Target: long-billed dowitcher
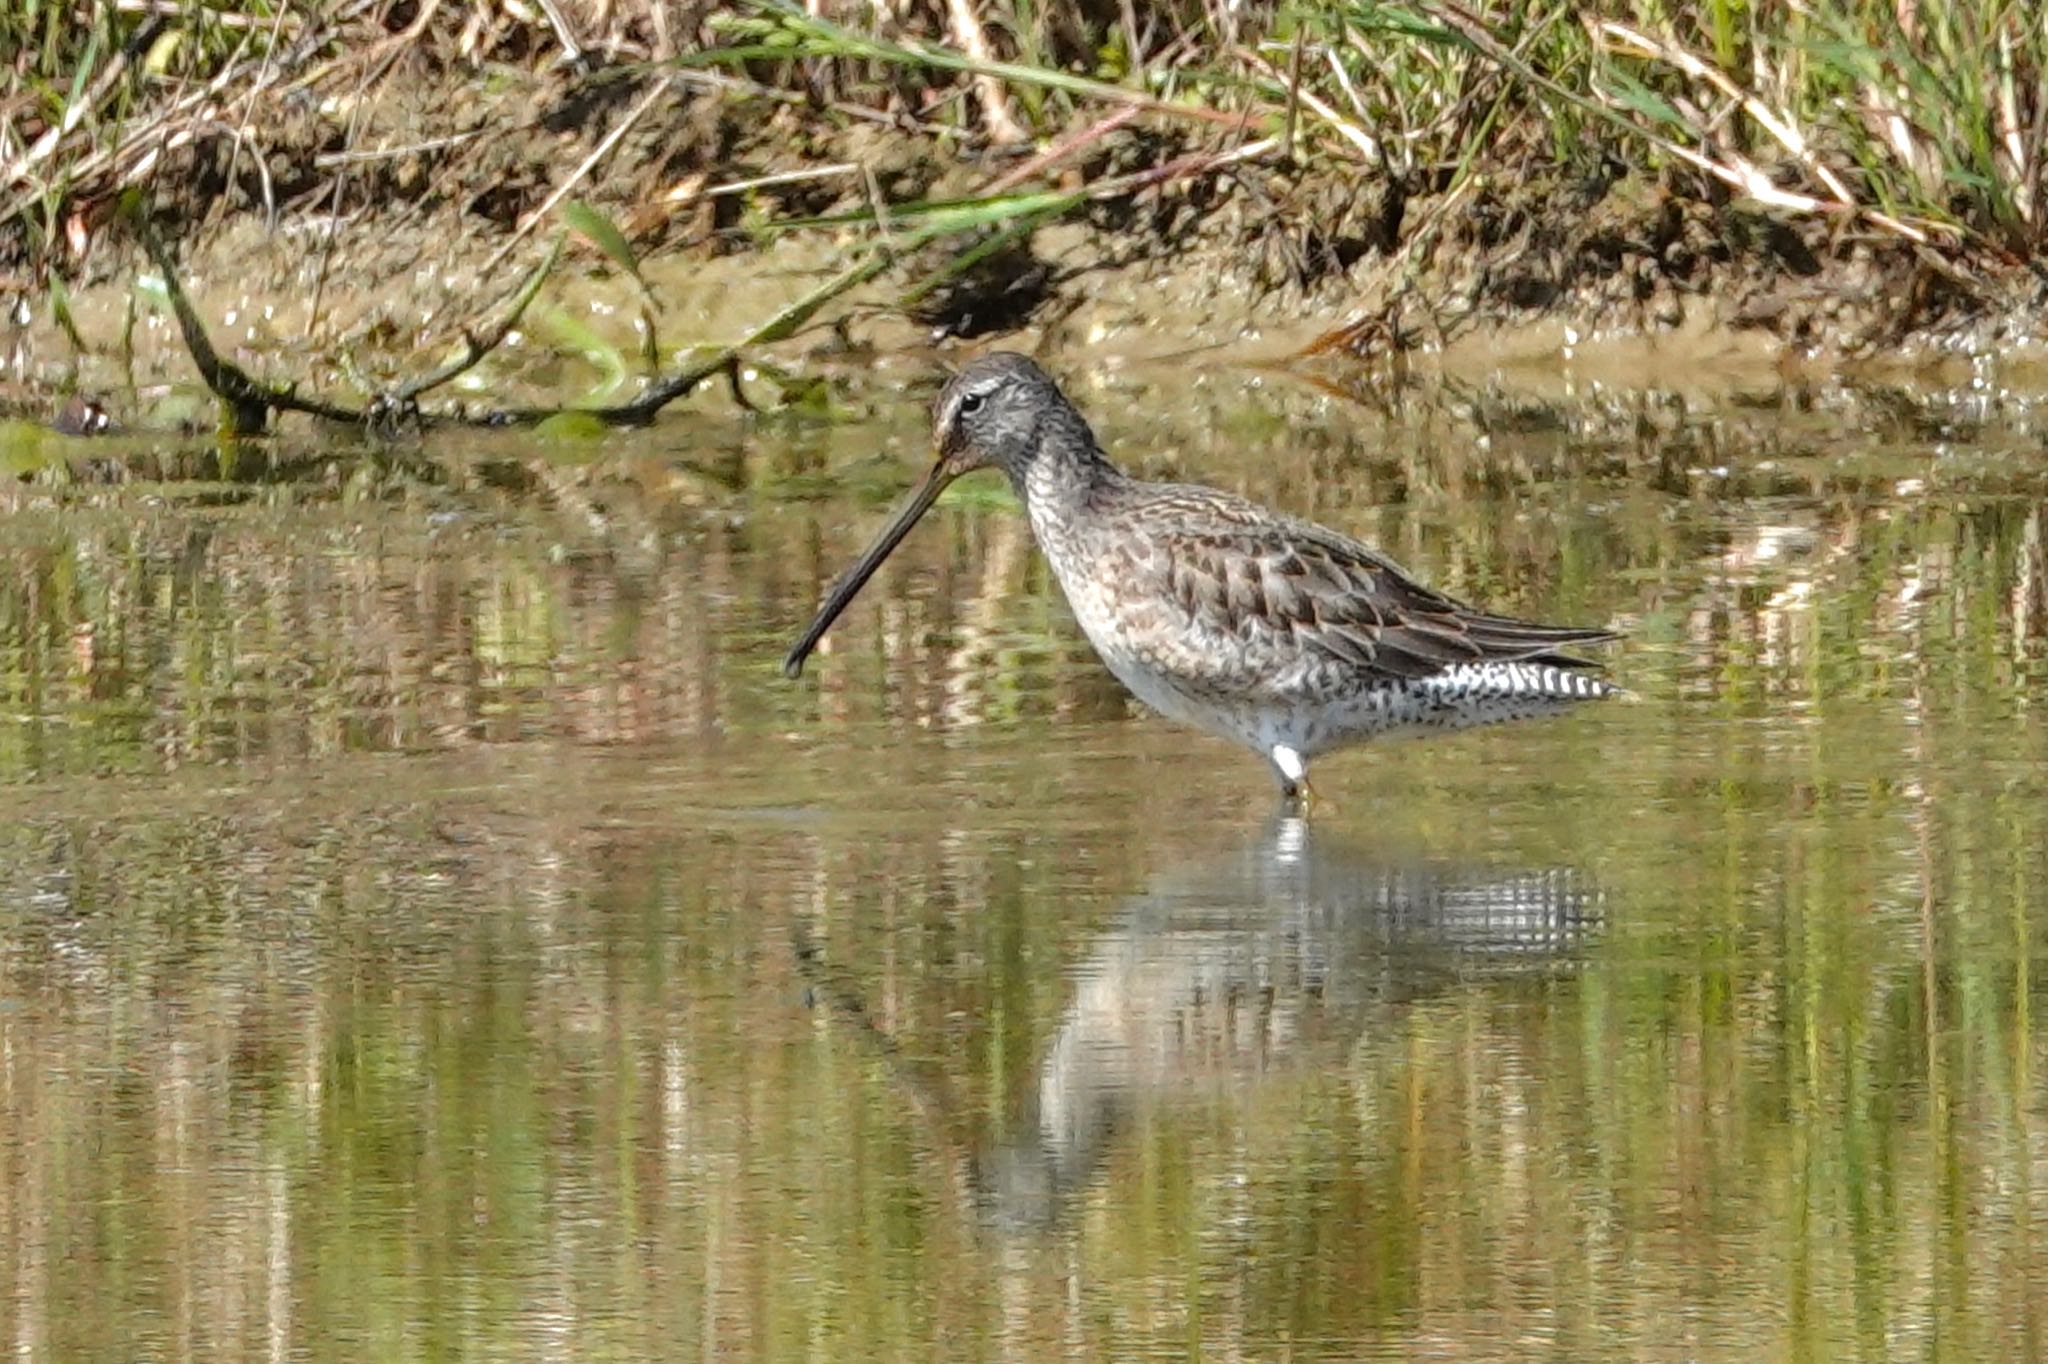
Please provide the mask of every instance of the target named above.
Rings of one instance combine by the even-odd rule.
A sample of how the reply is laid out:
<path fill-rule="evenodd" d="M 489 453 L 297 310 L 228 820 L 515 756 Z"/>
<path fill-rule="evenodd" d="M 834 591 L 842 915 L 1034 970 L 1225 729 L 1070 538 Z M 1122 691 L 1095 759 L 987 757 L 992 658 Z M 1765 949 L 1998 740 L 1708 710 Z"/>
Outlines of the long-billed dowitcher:
<path fill-rule="evenodd" d="M 1450 730 L 1552 713 L 1620 690 L 1586 671 L 1594 665 L 1561 649 L 1616 639 L 1608 629 L 1552 626 L 1482 612 L 1416 582 L 1384 556 L 1356 540 L 1208 487 L 1138 481 L 1111 465 L 1088 424 L 1048 375 L 1026 356 L 994 352 L 968 362 L 945 386 L 934 408 L 935 461 L 925 479 L 828 595 L 783 664 L 792 679 L 838 615 L 949 484 L 963 474 L 994 465 L 1008 476 L 1081 628 L 1106 665 L 1136 697 L 1167 716 L 1248 746 L 1268 761 L 1289 801 L 1307 797 L 1307 763 L 1320 754 L 1390 732 Z"/>

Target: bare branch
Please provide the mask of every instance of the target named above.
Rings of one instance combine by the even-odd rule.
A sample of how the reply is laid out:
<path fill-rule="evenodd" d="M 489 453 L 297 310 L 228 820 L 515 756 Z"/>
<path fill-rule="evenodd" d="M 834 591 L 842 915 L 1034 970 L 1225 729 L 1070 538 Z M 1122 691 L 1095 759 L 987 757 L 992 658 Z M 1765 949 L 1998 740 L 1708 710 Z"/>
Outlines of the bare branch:
<path fill-rule="evenodd" d="M 514 297 L 510 306 L 498 323 L 480 336 L 470 333 L 466 327 L 463 333 L 466 346 L 463 355 L 427 375 L 402 385 L 395 392 L 396 399 L 402 403 L 415 402 L 420 395 L 451 381 L 473 367 L 504 342 L 552 272 L 560 257 L 565 238 L 559 234 L 548 254 L 530 274 Z"/>
<path fill-rule="evenodd" d="M 180 282 L 174 259 L 151 223 L 139 195 L 124 207 L 148 254 L 163 278 L 163 285 L 177 319 L 185 344 L 209 389 L 227 405 L 235 434 L 258 434 L 265 428 L 268 410 L 295 411 L 339 422 L 362 423 L 365 414 L 314 399 L 300 398 L 293 390 L 264 383 L 221 356 L 214 348 L 198 314 Z"/>

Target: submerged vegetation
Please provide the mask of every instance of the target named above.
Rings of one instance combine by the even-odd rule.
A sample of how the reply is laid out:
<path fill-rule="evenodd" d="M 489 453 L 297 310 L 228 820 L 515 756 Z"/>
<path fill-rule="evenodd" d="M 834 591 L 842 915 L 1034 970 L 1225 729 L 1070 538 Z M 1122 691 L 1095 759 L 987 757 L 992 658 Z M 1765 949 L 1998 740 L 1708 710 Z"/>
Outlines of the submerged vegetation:
<path fill-rule="evenodd" d="M 1979 345 L 2024 331 L 2042 301 L 2048 24 L 2022 0 L 1946 3 L 1460 4 L 1447 0 L 1276 5 L 919 0 L 904 4 L 568 0 L 381 0 L 128 6 L 27 0 L 0 13 L 0 277 L 12 321 L 37 313 L 82 351 L 70 290 L 134 263 L 118 210 L 125 191 L 144 194 L 165 237 L 193 244 L 248 220 L 318 243 L 295 253 L 308 324 L 344 373 L 388 321 L 326 326 L 322 303 L 349 273 L 388 281 L 430 256 L 463 257 L 463 291 L 421 344 L 478 351 L 470 321 L 513 294 L 563 224 L 624 268 L 657 247 L 729 253 L 799 232 L 830 232 L 840 267 L 800 324 L 843 293 L 888 276 L 887 309 L 947 335 L 1007 330 L 1041 315 L 1084 266 L 1051 267 L 1033 239 L 1057 220 L 1084 217 L 1098 264 L 1169 259 L 1350 321 L 1322 343 L 1364 353 L 1441 342 L 1465 327 L 1551 311 L 1631 330 L 1698 320 L 1764 328 L 1796 344 L 1857 354 L 1935 336 Z M 417 380 L 374 382 L 359 415 L 419 392 Z M 698 354 L 653 385 L 718 369 Z M 642 302 L 642 335 L 652 356 L 657 322 Z"/>

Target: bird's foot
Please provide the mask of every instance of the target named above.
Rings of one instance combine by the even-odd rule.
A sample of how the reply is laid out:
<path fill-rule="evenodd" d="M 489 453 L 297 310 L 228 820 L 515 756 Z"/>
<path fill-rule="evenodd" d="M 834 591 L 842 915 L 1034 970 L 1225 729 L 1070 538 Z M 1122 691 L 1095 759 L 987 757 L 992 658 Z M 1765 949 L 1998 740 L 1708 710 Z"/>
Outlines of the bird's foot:
<path fill-rule="evenodd" d="M 1284 782 L 1281 788 L 1281 806 L 1283 815 L 1306 818 L 1317 808 L 1327 812 L 1334 812 L 1335 807 L 1316 793 L 1305 778 Z"/>

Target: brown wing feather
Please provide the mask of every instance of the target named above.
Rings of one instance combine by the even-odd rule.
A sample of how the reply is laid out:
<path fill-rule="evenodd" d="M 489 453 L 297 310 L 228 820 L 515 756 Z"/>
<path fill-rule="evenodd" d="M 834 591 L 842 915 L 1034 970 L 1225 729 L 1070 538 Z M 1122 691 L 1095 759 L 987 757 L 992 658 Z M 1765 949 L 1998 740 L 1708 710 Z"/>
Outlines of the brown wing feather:
<path fill-rule="evenodd" d="M 1143 522 L 1150 534 L 1150 561 L 1168 574 L 1171 598 L 1185 611 L 1190 628 L 1227 637 L 1264 654 L 1295 651 L 1391 679 L 1422 679 L 1459 664 L 1526 660 L 1571 668 L 1595 665 L 1560 651 L 1570 645 L 1603 642 L 1617 637 L 1607 629 L 1553 626 L 1485 613 L 1415 581 L 1387 558 L 1361 543 L 1314 524 L 1279 518 L 1239 499 L 1207 489 L 1158 486 Z"/>

